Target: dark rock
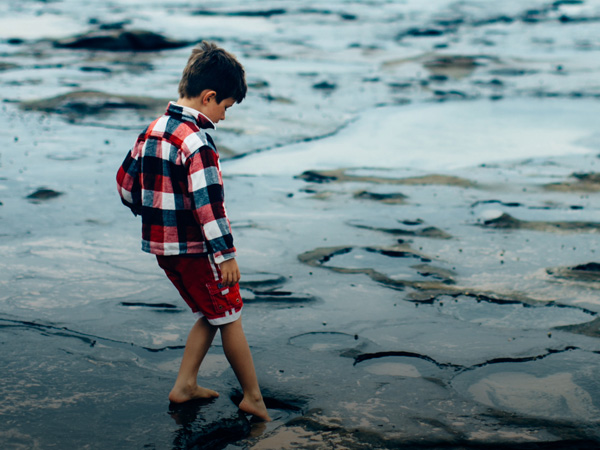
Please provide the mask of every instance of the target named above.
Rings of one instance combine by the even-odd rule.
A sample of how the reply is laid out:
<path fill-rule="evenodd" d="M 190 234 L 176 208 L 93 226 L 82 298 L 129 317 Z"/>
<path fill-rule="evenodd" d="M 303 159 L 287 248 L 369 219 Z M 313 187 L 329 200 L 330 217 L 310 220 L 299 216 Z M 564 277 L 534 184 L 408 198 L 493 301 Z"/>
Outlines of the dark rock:
<path fill-rule="evenodd" d="M 378 253 L 388 257 L 395 258 L 415 258 L 419 259 L 424 260 L 420 255 L 404 249 L 400 250 L 393 249 L 377 248 L 365 247 L 365 251 L 372 253 Z M 427 261 L 429 261 L 428 259 L 424 259 Z"/>
<path fill-rule="evenodd" d="M 3 71 L 17 68 L 19 67 L 15 64 L 3 62 L 0 62 L 0 71 Z"/>
<path fill-rule="evenodd" d="M 359 18 L 355 15 L 350 13 L 338 12 L 327 9 L 307 8 L 303 8 L 297 11 L 302 14 L 309 14 L 332 15 L 338 15 L 342 20 L 353 21 Z"/>
<path fill-rule="evenodd" d="M 259 81 L 250 82 L 248 83 L 248 87 L 254 89 L 262 89 L 270 86 L 270 85 L 267 81 L 261 80 L 257 80 Z"/>
<path fill-rule="evenodd" d="M 63 193 L 55 191 L 51 189 L 45 188 L 38 188 L 37 190 L 27 196 L 26 198 L 33 201 L 42 201 L 52 199 L 63 195 Z"/>
<path fill-rule="evenodd" d="M 571 23 L 577 23 L 591 21 L 595 21 L 599 20 L 598 18 L 578 17 L 573 17 L 565 15 L 561 15 L 558 20 L 562 23 L 564 24 Z"/>
<path fill-rule="evenodd" d="M 600 263 L 591 262 L 571 267 L 564 267 L 550 268 L 546 269 L 546 273 L 553 276 L 553 277 L 570 281 L 598 283 L 600 280 Z"/>
<path fill-rule="evenodd" d="M 484 225 L 488 226 L 492 226 L 496 228 L 507 229 L 516 229 L 520 227 L 521 221 L 516 219 L 509 215 L 504 213 L 500 216 L 496 218 L 487 220 L 484 221 Z"/>
<path fill-rule="evenodd" d="M 562 6 L 563 5 L 579 5 L 584 3 L 584 1 L 582 0 L 557 0 L 553 2 L 552 7 L 556 9 Z"/>
<path fill-rule="evenodd" d="M 408 82 L 404 83 L 394 82 L 392 83 L 388 83 L 388 85 L 391 89 L 396 90 L 404 90 L 412 87 L 413 86 L 412 83 Z"/>
<path fill-rule="evenodd" d="M 572 176 L 577 179 L 583 182 L 594 183 L 600 183 L 600 173 L 573 173 Z"/>
<path fill-rule="evenodd" d="M 279 96 L 274 96 L 271 94 L 262 94 L 264 95 L 260 96 L 269 102 L 271 102 L 283 104 L 294 104 L 293 100 L 290 99 L 285 97 Z"/>
<path fill-rule="evenodd" d="M 403 204 L 408 197 L 401 193 L 377 193 L 365 191 L 361 191 L 354 194 L 354 198 L 373 200 L 378 201 L 382 203 L 389 204 Z"/>
<path fill-rule="evenodd" d="M 464 23 L 465 22 L 465 18 L 460 16 L 457 16 L 453 17 L 447 17 L 439 18 L 435 20 L 435 23 L 443 27 L 448 28 L 455 28 Z"/>
<path fill-rule="evenodd" d="M 401 39 L 407 36 L 416 37 L 434 37 L 441 36 L 446 32 L 442 29 L 428 28 L 411 28 L 402 33 L 397 36 L 397 39 Z"/>
<path fill-rule="evenodd" d="M 434 82 L 438 82 L 442 83 L 448 81 L 449 77 L 445 75 L 443 75 L 439 74 L 441 75 L 433 75 L 429 76 L 429 80 Z"/>
<path fill-rule="evenodd" d="M 473 22 L 473 24 L 471 25 L 478 26 L 484 26 L 501 23 L 508 24 L 512 23 L 516 20 L 512 17 L 503 15 L 502 16 L 498 16 L 485 19 Z"/>
<path fill-rule="evenodd" d="M 297 177 L 304 180 L 308 182 L 321 183 L 325 183 L 337 180 L 336 176 L 325 174 L 320 173 L 316 171 L 306 171 Z"/>
<path fill-rule="evenodd" d="M 573 267 L 572 270 L 576 271 L 595 272 L 599 274 L 600 274 L 600 263 L 592 262 L 590 263 L 584 264 Z"/>
<path fill-rule="evenodd" d="M 600 191 L 600 173 L 590 172 L 592 173 L 574 173 L 570 176 L 577 181 L 568 181 L 548 184 L 543 187 L 547 190 L 569 192 L 596 192 Z"/>
<path fill-rule="evenodd" d="M 158 111 L 162 110 L 166 107 L 167 101 L 165 100 L 131 96 L 124 96 L 113 94 L 109 94 L 97 91 L 75 91 L 69 93 L 46 99 L 23 102 L 19 106 L 25 110 L 42 111 L 70 115 L 77 117 L 84 115 L 96 114 L 106 110 L 116 110 L 121 109 Z"/>
<path fill-rule="evenodd" d="M 474 81 L 473 84 L 481 86 L 491 87 L 495 88 L 499 88 L 504 86 L 504 82 L 496 78 L 495 78 L 488 81 L 478 80 Z"/>
<path fill-rule="evenodd" d="M 402 220 L 401 223 L 405 225 L 411 226 L 415 226 L 423 224 L 425 222 L 421 219 L 416 219 L 414 220 Z"/>
<path fill-rule="evenodd" d="M 324 90 L 332 90 L 336 88 L 337 86 L 336 84 L 327 82 L 328 81 L 324 81 L 313 85 L 314 90 L 315 89 Z"/>
<path fill-rule="evenodd" d="M 525 13 L 521 18 L 522 21 L 528 23 L 537 23 L 546 18 L 546 11 L 544 10 L 539 10 L 533 9 L 525 12 Z"/>
<path fill-rule="evenodd" d="M 54 46 L 61 48 L 80 49 L 110 51 L 157 51 L 167 49 L 181 48 L 190 45 L 190 42 L 173 40 L 166 38 L 159 34 L 153 32 L 141 30 L 101 30 L 92 32 L 82 35 L 54 42 Z"/>
<path fill-rule="evenodd" d="M 24 43 L 24 40 L 20 38 L 12 38 L 7 40 L 7 43 L 11 45 L 20 45 Z"/>
<path fill-rule="evenodd" d="M 409 236 L 429 238 L 440 239 L 451 239 L 452 236 L 440 229 L 432 226 L 425 227 L 418 229 L 412 229 L 412 230 L 401 228 L 391 228 L 360 223 L 351 222 L 350 225 L 358 228 L 372 230 L 400 236 Z M 414 226 L 414 223 L 409 223 L 408 226 Z"/>
<path fill-rule="evenodd" d="M 600 223 L 590 222 L 572 222 L 562 221 L 558 222 L 542 221 L 526 221 L 517 219 L 505 213 L 496 218 L 483 221 L 483 226 L 487 226 L 499 229 L 523 229 L 547 232 L 565 233 L 566 232 L 587 232 L 600 230 Z"/>
<path fill-rule="evenodd" d="M 492 199 L 494 200 L 480 200 L 475 202 L 471 204 L 471 207 L 475 207 L 481 204 L 498 204 L 509 207 L 519 207 L 524 206 L 520 203 L 516 202 L 501 202 L 503 201 Z"/>
<path fill-rule="evenodd" d="M 127 25 L 131 23 L 131 21 L 129 20 L 124 20 L 124 21 L 112 23 L 101 24 L 99 27 L 100 30 L 121 30 Z"/>
<path fill-rule="evenodd" d="M 514 77 L 534 74 L 538 72 L 537 70 L 520 69 L 514 68 L 503 68 L 499 69 L 495 69 L 488 72 L 493 75 L 502 76 L 512 76 Z"/>
<path fill-rule="evenodd" d="M 221 11 L 200 10 L 193 13 L 194 15 L 215 16 L 222 16 L 255 17 L 260 17 L 269 18 L 273 16 L 286 14 L 288 12 L 286 10 L 281 8 L 276 8 L 278 9 L 260 10 L 234 11 L 221 12 Z"/>
<path fill-rule="evenodd" d="M 478 61 L 478 57 L 465 55 L 449 55 L 445 56 L 439 56 L 425 61 L 423 65 L 428 70 L 433 73 L 434 76 L 444 76 L 448 78 L 452 77 L 458 79 L 471 75 L 476 68 L 482 65 L 482 63 Z"/>
<path fill-rule="evenodd" d="M 467 99 L 468 95 L 467 94 L 460 91 L 455 90 L 447 91 L 437 90 L 433 93 L 437 98 L 437 100 L 442 100 L 442 101 L 454 99 Z"/>
<path fill-rule="evenodd" d="M 104 67 L 83 66 L 79 69 L 83 72 L 94 72 L 111 73 L 112 71 L 111 69 Z"/>

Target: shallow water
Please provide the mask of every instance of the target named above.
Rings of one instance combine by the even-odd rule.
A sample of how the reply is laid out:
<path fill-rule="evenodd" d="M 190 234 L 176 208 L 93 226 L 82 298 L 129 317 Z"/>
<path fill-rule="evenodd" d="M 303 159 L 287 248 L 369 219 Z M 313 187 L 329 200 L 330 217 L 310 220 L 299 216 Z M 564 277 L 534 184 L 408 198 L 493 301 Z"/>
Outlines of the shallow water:
<path fill-rule="evenodd" d="M 334 448 L 596 448 L 600 440 L 599 332 L 598 210 L 600 138 L 597 128 L 599 105 L 600 2 L 484 1 L 255 2 L 181 3 L 176 6 L 138 0 L 90 5 L 79 0 L 31 1 L 0 4 L 0 86 L 4 100 L 0 108 L 0 271 L 0 411 L 2 448 L 225 448 L 229 449 Z M 213 38 L 240 57 L 251 85 L 247 100 L 232 109 L 213 135 L 222 153 L 228 205 L 243 275 L 244 325 L 273 422 L 261 427 L 237 412 L 239 388 L 217 340 L 203 366 L 199 382 L 222 393 L 216 402 L 169 409 L 167 398 L 193 318 L 150 256 L 139 251 L 139 223 L 119 203 L 114 184 L 115 171 L 138 133 L 175 95 L 177 81 L 194 41 Z M 54 47 L 81 33 L 120 26 L 126 30 L 143 29 L 190 45 L 169 50 L 125 52 Z"/>

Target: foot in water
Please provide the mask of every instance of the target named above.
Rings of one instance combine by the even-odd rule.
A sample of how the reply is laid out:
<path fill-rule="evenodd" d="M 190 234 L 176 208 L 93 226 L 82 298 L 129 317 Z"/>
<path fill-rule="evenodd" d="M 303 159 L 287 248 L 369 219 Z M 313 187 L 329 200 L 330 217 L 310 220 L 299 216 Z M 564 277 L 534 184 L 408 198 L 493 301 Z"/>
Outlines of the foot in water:
<path fill-rule="evenodd" d="M 267 409 L 263 400 L 262 397 L 255 399 L 248 397 L 244 397 L 238 406 L 240 410 L 246 413 L 250 414 L 267 422 L 269 422 L 272 420 L 268 414 Z"/>
<path fill-rule="evenodd" d="M 182 387 L 174 386 L 169 395 L 169 400 L 173 403 L 182 403 L 193 400 L 202 399 L 209 399 L 219 397 L 219 395 L 216 391 L 209 389 L 201 387 L 197 385 L 195 386 Z"/>

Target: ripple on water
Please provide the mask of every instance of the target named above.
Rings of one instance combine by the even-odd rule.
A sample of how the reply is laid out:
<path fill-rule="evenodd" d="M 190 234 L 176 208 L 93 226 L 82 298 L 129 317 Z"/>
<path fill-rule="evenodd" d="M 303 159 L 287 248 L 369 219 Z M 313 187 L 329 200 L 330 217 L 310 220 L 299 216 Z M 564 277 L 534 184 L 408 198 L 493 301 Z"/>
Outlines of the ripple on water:
<path fill-rule="evenodd" d="M 495 303 L 491 300 L 483 301 L 464 296 L 460 296 L 456 298 L 444 297 L 435 300 L 433 304 L 441 314 L 448 315 L 458 320 L 490 327 L 522 329 L 534 329 L 547 330 L 555 327 L 585 323 L 594 320 L 597 314 L 582 308 L 560 305 L 551 303 L 544 305 L 535 306 L 515 301 L 511 303 L 504 301 L 500 303 Z"/>
<path fill-rule="evenodd" d="M 340 332 L 311 332 L 298 335 L 290 338 L 290 344 L 313 351 L 330 351 L 343 350 L 357 347 L 364 341 L 359 336 Z"/>

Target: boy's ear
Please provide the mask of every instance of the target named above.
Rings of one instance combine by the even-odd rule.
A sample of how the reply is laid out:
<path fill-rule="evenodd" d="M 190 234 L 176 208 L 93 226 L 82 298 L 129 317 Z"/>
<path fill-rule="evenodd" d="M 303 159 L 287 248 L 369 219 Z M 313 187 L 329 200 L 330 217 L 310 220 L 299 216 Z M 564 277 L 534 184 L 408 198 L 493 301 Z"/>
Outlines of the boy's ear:
<path fill-rule="evenodd" d="M 217 95 L 216 91 L 207 89 L 201 93 L 201 100 L 203 105 L 207 105 L 210 101 L 211 99 L 215 99 L 216 101 L 216 95 Z"/>

